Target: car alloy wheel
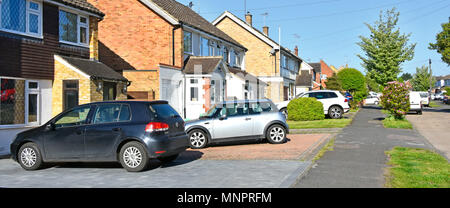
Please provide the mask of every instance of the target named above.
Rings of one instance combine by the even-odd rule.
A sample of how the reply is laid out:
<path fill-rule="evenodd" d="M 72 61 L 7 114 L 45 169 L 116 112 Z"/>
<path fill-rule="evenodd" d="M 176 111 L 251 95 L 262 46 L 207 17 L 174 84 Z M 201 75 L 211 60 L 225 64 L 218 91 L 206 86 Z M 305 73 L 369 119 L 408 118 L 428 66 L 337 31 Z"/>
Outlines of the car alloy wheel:
<path fill-rule="evenodd" d="M 34 149 L 28 147 L 26 148 L 25 148 L 21 151 L 20 156 L 21 163 L 25 166 L 29 168 L 33 167 L 36 164 L 37 160 L 37 155 Z"/>
<path fill-rule="evenodd" d="M 135 168 L 139 166 L 141 163 L 143 159 L 142 156 L 142 154 L 138 148 L 132 146 L 125 149 L 123 156 L 123 160 L 127 166 L 131 168 Z"/>
<path fill-rule="evenodd" d="M 342 114 L 342 111 L 340 107 L 334 106 L 330 108 L 330 114 L 329 112 L 330 117 L 334 119 L 341 118 Z"/>
<path fill-rule="evenodd" d="M 270 143 L 275 144 L 280 144 L 285 142 L 286 140 L 286 132 L 284 128 L 280 125 L 277 124 L 272 126 L 268 129 L 266 137 Z"/>
<path fill-rule="evenodd" d="M 191 146 L 191 148 L 197 149 L 205 147 L 207 142 L 207 138 L 205 134 L 202 131 L 198 130 L 194 130 L 194 131 L 190 133 L 189 138 Z"/>
<path fill-rule="evenodd" d="M 22 168 L 26 170 L 36 170 L 40 169 L 43 165 L 43 163 L 41 155 L 39 150 L 36 144 L 32 143 L 27 143 L 23 145 L 22 145 L 19 150 L 18 152 L 17 159 Z"/>

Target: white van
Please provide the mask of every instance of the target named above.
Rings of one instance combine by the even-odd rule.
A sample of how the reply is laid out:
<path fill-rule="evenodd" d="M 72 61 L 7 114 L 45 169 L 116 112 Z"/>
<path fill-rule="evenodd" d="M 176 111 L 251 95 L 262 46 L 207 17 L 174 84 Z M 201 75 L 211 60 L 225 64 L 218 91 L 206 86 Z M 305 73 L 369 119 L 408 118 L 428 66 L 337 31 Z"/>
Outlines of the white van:
<path fill-rule="evenodd" d="M 416 111 L 420 116 L 422 113 L 422 107 L 423 109 L 422 103 L 422 99 L 420 93 L 421 92 L 414 91 L 410 91 L 409 95 L 410 105 L 410 111 Z"/>

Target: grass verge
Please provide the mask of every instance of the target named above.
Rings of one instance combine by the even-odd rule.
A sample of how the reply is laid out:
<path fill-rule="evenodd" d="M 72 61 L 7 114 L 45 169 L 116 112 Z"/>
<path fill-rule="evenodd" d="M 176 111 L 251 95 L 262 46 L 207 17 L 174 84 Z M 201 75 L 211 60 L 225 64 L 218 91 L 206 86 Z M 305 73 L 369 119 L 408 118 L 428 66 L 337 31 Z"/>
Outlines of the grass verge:
<path fill-rule="evenodd" d="M 335 138 L 331 138 L 333 139 L 330 139 L 326 145 L 322 148 L 312 160 L 313 161 L 315 161 L 321 158 L 325 153 L 325 152 L 329 151 L 333 151 L 334 150 L 334 146 Z"/>
<path fill-rule="evenodd" d="M 343 128 L 349 124 L 350 122 L 351 124 L 352 119 L 324 119 L 324 120 L 304 121 L 287 121 L 288 124 L 290 129 L 302 129 L 321 128 Z"/>
<path fill-rule="evenodd" d="M 413 129 L 413 127 L 411 123 L 406 119 L 400 120 L 394 120 L 384 119 L 382 122 L 384 127 L 386 128 L 390 128 L 407 129 Z"/>
<path fill-rule="evenodd" d="M 431 108 L 436 107 L 440 107 L 440 105 L 433 101 L 432 101 L 429 103 L 429 107 L 433 107 Z"/>
<path fill-rule="evenodd" d="M 385 186 L 391 188 L 450 188 L 450 163 L 442 156 L 435 152 L 429 150 L 417 148 L 394 147 L 392 150 L 385 152 L 389 159 L 388 165 L 392 166 L 389 167 L 386 176 L 386 182 Z"/>

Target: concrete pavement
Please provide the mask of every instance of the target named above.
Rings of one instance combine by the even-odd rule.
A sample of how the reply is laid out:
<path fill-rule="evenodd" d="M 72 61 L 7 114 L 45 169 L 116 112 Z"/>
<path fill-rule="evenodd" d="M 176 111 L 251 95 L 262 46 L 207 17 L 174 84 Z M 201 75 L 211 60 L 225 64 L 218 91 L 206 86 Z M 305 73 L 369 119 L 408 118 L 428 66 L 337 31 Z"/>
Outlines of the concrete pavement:
<path fill-rule="evenodd" d="M 416 115 L 410 114 L 406 117 L 413 125 L 415 130 L 417 130 L 437 149 L 449 160 L 450 158 L 450 105 L 446 105 L 439 101 L 436 102 L 442 106 L 434 108 L 425 108 L 422 115 Z"/>
<path fill-rule="evenodd" d="M 387 129 L 382 126 L 381 120 L 385 117 L 377 107 L 364 107 L 355 117 L 351 125 L 343 129 L 341 133 L 337 135 L 335 142 L 334 151 L 326 152 L 323 157 L 316 161 L 316 165 L 303 177 L 295 187 L 311 187 L 315 188 L 332 187 L 351 187 L 356 188 L 375 187 L 380 188 L 384 186 L 384 171 L 386 167 L 387 157 L 384 152 L 390 150 L 395 146 L 423 148 L 433 148 L 424 137 L 414 130 L 392 129 Z"/>

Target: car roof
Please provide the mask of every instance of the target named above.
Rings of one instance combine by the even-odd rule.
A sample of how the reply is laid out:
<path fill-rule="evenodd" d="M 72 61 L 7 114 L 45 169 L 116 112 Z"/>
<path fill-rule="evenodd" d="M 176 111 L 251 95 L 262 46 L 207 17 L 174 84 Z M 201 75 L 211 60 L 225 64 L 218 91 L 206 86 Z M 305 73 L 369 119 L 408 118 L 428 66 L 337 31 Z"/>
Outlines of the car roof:
<path fill-rule="evenodd" d="M 103 101 L 88 103 L 84 105 L 102 104 L 129 104 L 140 103 L 157 104 L 168 104 L 168 101 L 162 100 L 151 101 L 143 100 L 119 100 L 115 101 Z"/>
<path fill-rule="evenodd" d="M 252 102 L 250 103 L 259 102 L 271 102 L 271 100 L 269 99 L 256 99 L 252 100 L 233 100 L 223 101 L 217 104 L 222 104 L 241 103 Z"/>

